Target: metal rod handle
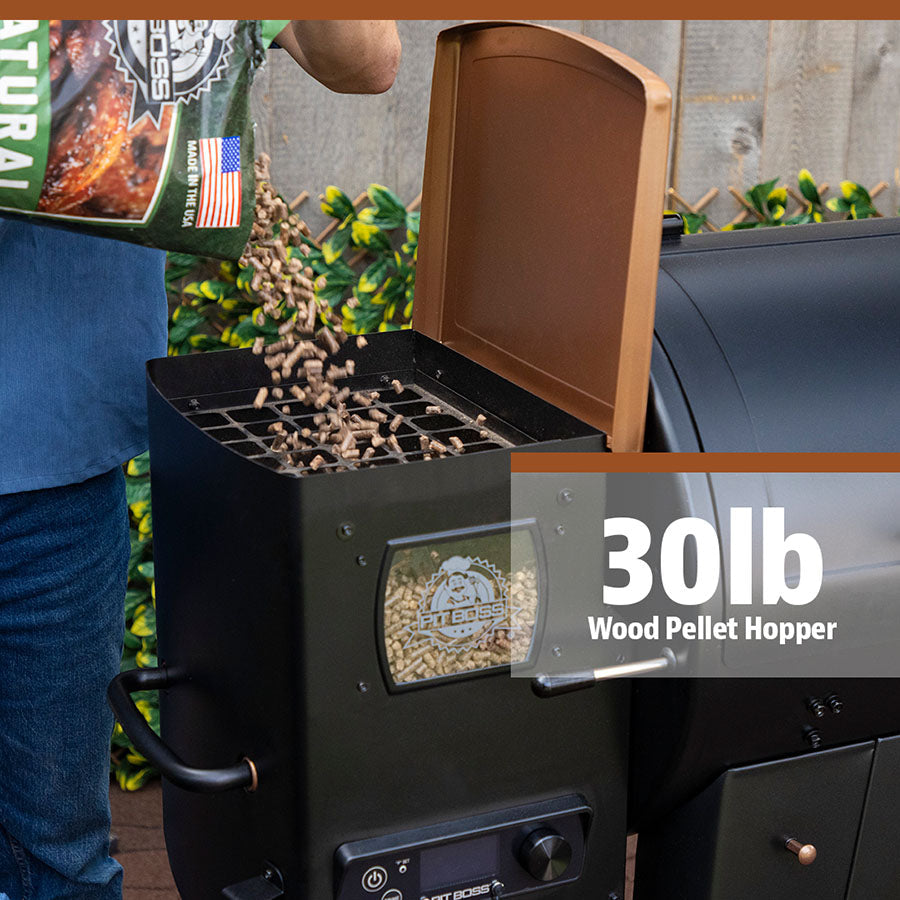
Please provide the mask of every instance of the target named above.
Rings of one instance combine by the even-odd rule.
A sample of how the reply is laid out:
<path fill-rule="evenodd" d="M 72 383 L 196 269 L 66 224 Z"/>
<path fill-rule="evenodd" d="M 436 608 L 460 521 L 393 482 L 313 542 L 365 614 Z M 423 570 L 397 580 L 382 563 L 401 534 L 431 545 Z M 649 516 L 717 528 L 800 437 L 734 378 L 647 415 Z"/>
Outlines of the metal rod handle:
<path fill-rule="evenodd" d="M 532 690 L 539 696 L 545 698 L 590 687 L 602 681 L 646 674 L 675 667 L 677 663 L 675 655 L 671 649 L 663 648 L 659 657 L 651 659 L 558 675 L 539 675 L 532 680 Z"/>

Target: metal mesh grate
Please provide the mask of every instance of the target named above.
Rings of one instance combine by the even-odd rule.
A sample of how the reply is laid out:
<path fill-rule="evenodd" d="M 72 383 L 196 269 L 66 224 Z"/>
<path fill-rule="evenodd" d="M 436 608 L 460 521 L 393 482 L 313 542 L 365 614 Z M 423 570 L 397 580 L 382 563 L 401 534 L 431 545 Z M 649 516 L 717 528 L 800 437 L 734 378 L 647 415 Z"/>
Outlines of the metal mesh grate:
<path fill-rule="evenodd" d="M 289 474 L 306 475 L 411 462 L 424 459 L 420 436 L 439 441 L 445 446 L 447 457 L 506 447 L 525 442 L 502 436 L 497 429 L 509 432 L 508 428 L 488 415 L 483 423 L 476 423 L 475 418 L 480 410 L 471 416 L 419 385 L 404 383 L 402 394 L 389 385 L 362 385 L 355 379 L 344 381 L 356 391 L 378 390 L 380 396 L 368 407 L 348 402 L 347 410 L 364 418 L 373 410 L 380 410 L 388 416 L 388 421 L 379 426 L 379 434 L 386 439 L 391 433 L 388 424 L 398 413 L 404 417 L 395 433 L 401 449 L 399 453 L 383 443 L 369 460 L 342 460 L 334 451 L 334 445 L 316 440 L 317 427 L 312 418 L 322 411 L 301 404 L 288 394 L 289 385 L 282 385 L 286 396 L 280 400 L 270 400 L 257 410 L 252 404 L 254 391 L 203 397 L 204 402 L 184 398 L 175 402 L 192 423 L 229 448 L 261 465 Z M 276 437 L 269 429 L 274 422 L 281 422 L 287 433 L 309 428 L 312 436 L 303 439 L 310 449 L 290 452 L 299 465 L 285 466 L 283 452 L 270 449 Z M 464 446 L 458 450 L 449 443 L 452 436 L 458 437 Z M 309 464 L 318 455 L 326 461 L 313 470 Z M 427 407 L 440 407 L 440 414 L 428 413 Z M 281 410 L 286 405 L 291 408 L 289 415 Z"/>

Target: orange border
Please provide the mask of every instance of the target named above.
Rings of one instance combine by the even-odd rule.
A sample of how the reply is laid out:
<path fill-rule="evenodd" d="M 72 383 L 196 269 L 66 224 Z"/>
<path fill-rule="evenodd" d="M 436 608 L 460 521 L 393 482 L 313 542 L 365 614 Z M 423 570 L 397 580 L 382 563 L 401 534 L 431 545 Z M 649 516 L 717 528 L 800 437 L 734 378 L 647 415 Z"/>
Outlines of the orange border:
<path fill-rule="evenodd" d="M 603 453 L 552 453 L 520 451 L 511 454 L 511 473 L 603 473 L 624 472 L 705 473 L 716 472 L 739 473 L 895 473 L 900 472 L 900 453 L 643 453 L 625 454 Z"/>
<path fill-rule="evenodd" d="M 659 0 L 649 0 L 638 7 L 624 2 L 615 2 L 602 5 L 576 0 L 552 5 L 546 0 L 497 0 L 493 3 L 453 2 L 425 5 L 411 0 L 395 0 L 373 6 L 360 0 L 348 0 L 336 6 L 282 2 L 267 4 L 268 18 L 289 18 L 299 12 L 319 14 L 301 18 L 321 18 L 324 12 L 339 13 L 338 19 L 369 18 L 421 19 L 424 12 L 431 13 L 435 19 L 526 19 L 545 20 L 551 13 L 561 19 L 627 18 L 632 19 L 671 19 L 674 14 L 690 19 L 731 19 L 737 10 L 733 3 L 724 3 L 720 0 L 697 0 L 677 5 Z M 810 18 L 815 15 L 825 19 L 843 20 L 851 10 L 843 3 L 827 0 L 816 4 L 791 0 L 781 3 L 766 0 L 753 8 L 754 18 Z M 217 3 L 207 2 L 192 5 L 192 13 L 204 12 L 218 18 L 243 18 L 249 10 L 248 4 L 225 0 Z M 856 5 L 852 10 L 857 19 L 898 19 L 898 7 L 883 0 Z M 123 12 L 121 4 L 104 0 L 88 3 L 76 11 L 79 17 L 110 18 Z M 170 0 L 163 0 L 153 5 L 153 11 L 162 17 L 181 18 L 184 8 Z M 58 9 L 43 9 L 36 13 L 47 18 L 60 14 Z"/>

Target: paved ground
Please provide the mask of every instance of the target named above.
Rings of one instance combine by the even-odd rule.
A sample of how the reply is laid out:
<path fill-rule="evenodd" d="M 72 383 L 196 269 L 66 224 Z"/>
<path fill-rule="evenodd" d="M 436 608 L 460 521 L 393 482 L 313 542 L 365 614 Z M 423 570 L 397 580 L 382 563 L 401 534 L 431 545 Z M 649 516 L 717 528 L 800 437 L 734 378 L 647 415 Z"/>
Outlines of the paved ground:
<path fill-rule="evenodd" d="M 118 837 L 119 847 L 115 855 L 124 868 L 124 900 L 179 900 L 166 855 L 162 826 L 162 797 L 160 783 L 156 781 L 135 792 L 124 792 L 114 785 L 110 789 L 113 831 Z"/>
<path fill-rule="evenodd" d="M 158 780 L 135 792 L 127 793 L 112 785 L 110 793 L 114 833 L 118 835 L 119 845 L 116 857 L 124 867 L 124 900 L 179 900 L 166 855 L 162 827 L 162 794 Z M 636 847 L 636 837 L 631 837 L 628 846 L 626 900 L 631 900 L 631 879 L 633 875 L 633 859 Z"/>

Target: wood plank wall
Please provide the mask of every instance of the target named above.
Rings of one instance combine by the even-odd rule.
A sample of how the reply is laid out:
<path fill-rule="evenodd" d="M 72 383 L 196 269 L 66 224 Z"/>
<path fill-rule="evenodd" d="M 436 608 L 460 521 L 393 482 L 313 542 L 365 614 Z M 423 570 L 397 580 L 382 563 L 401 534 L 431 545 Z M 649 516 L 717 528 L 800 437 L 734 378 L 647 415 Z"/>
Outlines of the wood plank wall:
<path fill-rule="evenodd" d="M 692 202 L 715 186 L 720 194 L 707 209 L 715 221 L 728 221 L 739 209 L 726 190 L 730 184 L 741 189 L 777 175 L 795 185 L 797 170 L 806 165 L 818 181 L 837 186 L 841 178 L 854 178 L 869 187 L 882 180 L 889 184 L 876 203 L 884 214 L 895 215 L 900 203 L 900 21 L 556 21 L 544 23 L 586 34 L 627 53 L 663 77 L 672 88 L 674 103 L 668 182 Z M 373 181 L 390 186 L 408 201 L 420 191 L 434 43 L 438 30 L 455 22 L 430 20 L 399 22 L 404 57 L 394 88 L 378 97 L 335 96 L 306 76 L 282 51 L 273 51 L 253 90 L 258 146 L 273 155 L 273 177 L 280 190 L 291 197 L 307 188 L 314 196 L 302 209 L 313 227 L 325 223 L 314 198 L 329 184 L 337 184 L 354 197 Z"/>

